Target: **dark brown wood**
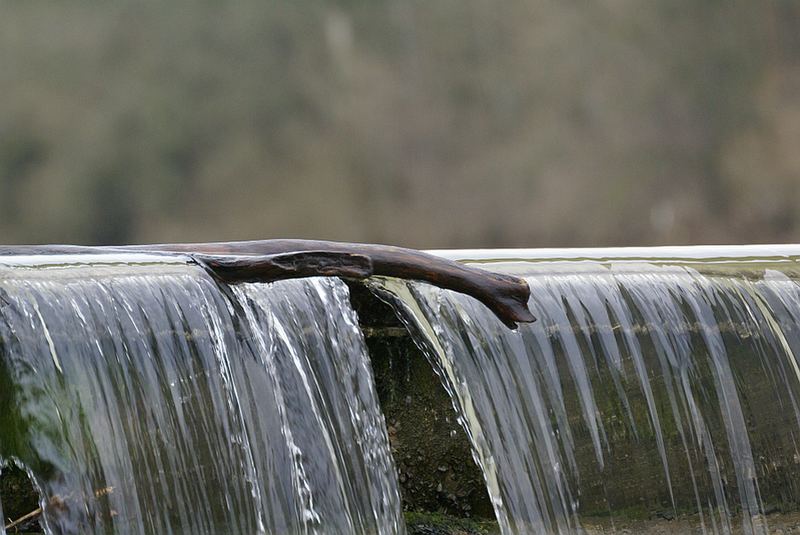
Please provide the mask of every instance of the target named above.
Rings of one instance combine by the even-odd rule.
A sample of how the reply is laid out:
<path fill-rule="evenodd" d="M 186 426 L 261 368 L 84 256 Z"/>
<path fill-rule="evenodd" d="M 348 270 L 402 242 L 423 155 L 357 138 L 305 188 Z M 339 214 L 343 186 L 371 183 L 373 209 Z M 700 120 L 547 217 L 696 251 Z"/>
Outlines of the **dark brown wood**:
<path fill-rule="evenodd" d="M 370 277 L 373 273 L 372 262 L 367 256 L 355 254 L 312 251 L 304 251 L 272 255 L 261 255 L 255 256 L 190 254 L 191 258 L 210 271 L 212 275 L 226 283 L 257 282 L 316 276 L 335 276 L 347 278 L 362 279 Z"/>
<path fill-rule="evenodd" d="M 274 274 L 279 273 L 280 277 L 322 275 L 361 278 L 372 275 L 421 281 L 472 296 L 484 304 L 506 325 L 513 328 L 520 322 L 536 321 L 527 305 L 531 290 L 524 279 L 471 267 L 416 250 L 384 245 L 362 244 L 309 240 L 276 239 L 272 240 L 208 243 L 139 245 L 116 247 L 47 246 L 21 246 L 0 248 L 0 254 L 56 254 L 118 252 L 132 251 L 167 254 L 182 254 L 193 257 L 228 282 L 276 280 Z M 366 267 L 361 257 L 368 259 L 371 264 L 371 274 L 366 276 Z M 283 257 L 290 252 L 293 256 Z"/>

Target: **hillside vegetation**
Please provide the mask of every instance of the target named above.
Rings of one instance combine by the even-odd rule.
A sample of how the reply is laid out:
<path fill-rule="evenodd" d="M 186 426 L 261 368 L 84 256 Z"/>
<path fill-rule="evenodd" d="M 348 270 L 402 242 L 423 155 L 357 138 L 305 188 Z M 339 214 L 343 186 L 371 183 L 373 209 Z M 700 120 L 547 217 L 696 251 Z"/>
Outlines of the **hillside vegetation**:
<path fill-rule="evenodd" d="M 800 222 L 800 17 L 796 2 L 725 2 L 608 0 L 591 3 L 513 0 L 501 3 L 474 0 L 348 2 L 5 2 L 0 19 L 0 243 L 69 242 L 97 243 L 258 238 L 283 236 L 385 242 L 421 247 L 581 245 L 796 241 Z"/>

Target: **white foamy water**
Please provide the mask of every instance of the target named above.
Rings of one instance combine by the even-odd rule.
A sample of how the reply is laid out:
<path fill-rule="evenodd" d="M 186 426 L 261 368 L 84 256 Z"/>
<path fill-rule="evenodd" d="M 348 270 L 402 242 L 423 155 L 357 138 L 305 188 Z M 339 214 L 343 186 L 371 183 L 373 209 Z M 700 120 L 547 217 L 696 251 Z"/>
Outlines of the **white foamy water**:
<path fill-rule="evenodd" d="M 546 251 L 457 251 L 445 255 L 471 259 L 481 267 L 525 276 L 531 287 L 530 308 L 539 321 L 510 332 L 486 308 L 472 298 L 419 283 L 386 281 L 384 287 L 400 298 L 394 302 L 445 381 L 470 439 L 504 533 L 571 533 L 614 526 L 615 519 L 680 518 L 701 533 L 766 533 L 765 512 L 798 510 L 800 466 L 797 441 L 800 436 L 800 370 L 796 356 L 800 350 L 800 290 L 795 246 L 780 247 Z"/>
<path fill-rule="evenodd" d="M 0 398 L 4 426 L 0 443 L 0 457 L 18 462 L 28 470 L 45 499 L 44 526 L 48 534 L 254 534 L 258 533 L 351 534 L 404 533 L 397 482 L 363 339 L 344 284 L 336 279 L 308 279 L 236 287 L 217 286 L 201 269 L 181 261 L 138 255 L 103 255 L 99 258 L 69 258 L 3 259 L 0 277 Z"/>

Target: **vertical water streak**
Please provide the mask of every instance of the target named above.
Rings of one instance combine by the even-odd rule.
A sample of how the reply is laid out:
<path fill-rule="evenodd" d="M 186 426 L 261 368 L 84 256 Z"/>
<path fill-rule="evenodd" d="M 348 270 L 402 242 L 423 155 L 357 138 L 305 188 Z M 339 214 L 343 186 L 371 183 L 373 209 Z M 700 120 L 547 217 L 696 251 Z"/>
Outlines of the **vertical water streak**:
<path fill-rule="evenodd" d="M 508 331 L 488 310 L 471 298 L 418 283 L 386 283 L 385 288 L 397 296 L 396 305 L 445 380 L 484 473 L 503 533 L 566 533 L 640 521 L 674 518 L 706 533 L 766 533 L 766 508 L 800 506 L 797 484 L 778 480 L 797 473 L 800 387 L 800 285 L 780 271 L 755 269 L 745 274 L 704 274 L 688 266 L 639 264 L 517 264 L 500 266 L 526 275 L 532 291 L 530 306 L 538 322 Z"/>
<path fill-rule="evenodd" d="M 342 281 L 314 279 L 244 287 L 233 292 L 216 284 L 201 269 L 180 265 L 125 265 L 97 267 L 5 268 L 0 284 L 0 373 L 11 388 L 0 394 L 2 409 L 10 411 L 0 457 L 19 459 L 30 472 L 45 499 L 44 527 L 49 534 L 124 534 L 403 533 L 397 484 L 364 343 Z"/>
<path fill-rule="evenodd" d="M 301 501 L 302 510 L 297 520 L 304 533 L 398 533 L 403 532 L 395 470 L 388 451 L 388 439 L 372 381 L 371 370 L 364 341 L 352 311 L 349 317 L 318 312 L 348 309 L 347 289 L 340 281 L 321 280 L 296 281 L 269 288 L 262 285 L 241 285 L 234 291 L 243 308 L 243 316 L 270 382 L 278 414 L 279 427 L 264 427 L 263 406 L 251 406 L 248 422 L 258 441 L 266 441 L 279 428 L 290 451 L 287 465 L 291 468 L 291 483 Z M 335 518 L 325 511 L 340 511 Z M 261 471 L 271 469 L 262 465 Z"/>

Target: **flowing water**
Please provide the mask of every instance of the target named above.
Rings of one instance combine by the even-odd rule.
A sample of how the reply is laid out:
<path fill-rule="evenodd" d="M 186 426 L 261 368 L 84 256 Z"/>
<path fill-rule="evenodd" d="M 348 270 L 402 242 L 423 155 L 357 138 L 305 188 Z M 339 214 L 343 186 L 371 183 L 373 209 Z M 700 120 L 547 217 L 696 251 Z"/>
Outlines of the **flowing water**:
<path fill-rule="evenodd" d="M 42 497 L 44 527 L 49 534 L 251 534 L 262 533 L 403 534 L 397 482 L 364 342 L 344 284 L 336 279 L 310 279 L 229 287 L 216 284 L 203 271 L 179 258 L 126 256 L 2 258 L 0 278 L 0 463 L 15 463 L 27 470 Z M 525 276 L 533 289 L 530 305 L 539 321 L 511 332 L 474 299 L 423 284 L 386 280 L 382 284 L 444 381 L 473 446 L 503 533 L 592 533 L 609 532 L 765 533 L 800 513 L 800 265 L 796 250 L 735 248 L 588 252 L 508 251 L 455 253 L 491 269 Z"/>
<path fill-rule="evenodd" d="M 471 442 L 504 533 L 558 533 L 653 530 L 662 533 L 765 533 L 772 519 L 796 513 L 800 508 L 800 365 L 800 263 L 780 250 L 700 250 L 691 249 L 573 254 L 563 259 L 558 251 L 540 251 L 529 255 L 521 251 L 459 253 L 494 270 L 526 276 L 532 291 L 530 306 L 538 321 L 511 331 L 473 298 L 423 284 L 386 280 L 382 287 L 394 295 L 394 303 L 443 378 Z M 657 254 L 665 256 L 661 260 L 639 258 Z"/>
<path fill-rule="evenodd" d="M 221 288 L 201 270 L 179 260 L 130 255 L 117 257 L 4 258 L 0 267 L 0 448 L 0 457 L 25 467 L 43 498 L 45 528 L 48 534 L 217 534 L 296 533 L 386 534 L 403 533 L 397 482 L 363 339 L 344 284 L 336 279 L 309 279 Z"/>

